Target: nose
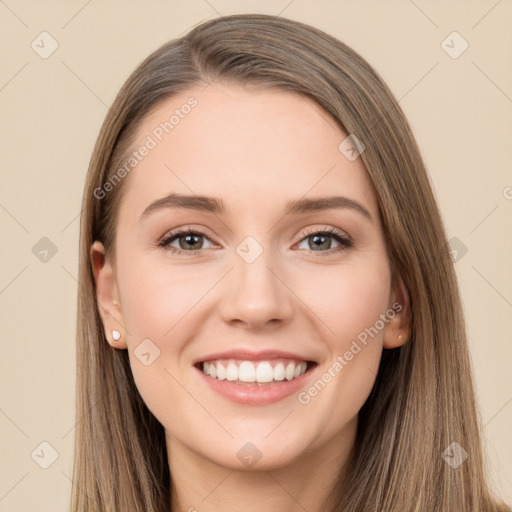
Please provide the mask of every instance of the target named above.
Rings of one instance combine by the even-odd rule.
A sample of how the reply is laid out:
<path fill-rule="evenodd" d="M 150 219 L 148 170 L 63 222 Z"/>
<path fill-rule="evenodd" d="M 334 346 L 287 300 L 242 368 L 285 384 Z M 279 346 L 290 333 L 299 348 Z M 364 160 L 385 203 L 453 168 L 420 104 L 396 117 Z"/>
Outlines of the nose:
<path fill-rule="evenodd" d="M 293 313 L 293 294 L 283 275 L 286 272 L 277 270 L 283 268 L 270 258 L 270 251 L 265 250 L 256 260 L 249 263 L 235 253 L 233 260 L 233 269 L 228 275 L 223 290 L 223 298 L 219 307 L 221 316 L 225 322 L 253 330 L 270 328 L 286 324 L 291 320 Z"/>

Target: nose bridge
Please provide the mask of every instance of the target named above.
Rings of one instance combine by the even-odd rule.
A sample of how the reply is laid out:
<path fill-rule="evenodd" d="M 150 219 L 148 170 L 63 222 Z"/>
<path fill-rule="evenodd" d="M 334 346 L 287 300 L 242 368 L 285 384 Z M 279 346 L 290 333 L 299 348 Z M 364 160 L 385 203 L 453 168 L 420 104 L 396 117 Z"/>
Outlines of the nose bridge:
<path fill-rule="evenodd" d="M 278 253 L 273 250 L 269 242 L 270 238 L 262 235 L 257 238 L 253 236 L 247 236 L 235 249 L 233 256 L 233 270 L 230 274 L 228 289 L 221 308 L 221 313 L 226 321 L 240 321 L 252 327 L 261 326 L 275 320 L 287 321 L 291 315 L 292 309 L 288 288 L 281 281 L 279 277 L 279 268 Z"/>

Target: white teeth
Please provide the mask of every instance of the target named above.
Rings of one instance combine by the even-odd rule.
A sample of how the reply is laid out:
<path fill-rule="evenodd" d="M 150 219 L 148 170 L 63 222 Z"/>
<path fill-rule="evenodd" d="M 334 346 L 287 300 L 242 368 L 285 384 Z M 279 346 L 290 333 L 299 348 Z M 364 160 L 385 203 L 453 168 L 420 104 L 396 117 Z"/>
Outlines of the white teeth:
<path fill-rule="evenodd" d="M 257 382 L 271 382 L 274 378 L 274 372 L 269 362 L 260 362 L 257 367 L 256 374 L 256 378 Z"/>
<path fill-rule="evenodd" d="M 222 380 L 226 379 L 226 371 L 223 365 L 219 363 L 218 362 L 216 366 L 217 374 L 217 379 Z"/>
<path fill-rule="evenodd" d="M 279 381 L 280 381 L 284 380 L 285 376 L 285 371 L 283 363 L 278 363 L 274 368 L 273 373 L 274 371 L 274 380 Z"/>
<path fill-rule="evenodd" d="M 220 380 L 235 381 L 250 383 L 254 382 L 259 383 L 268 383 L 274 381 L 282 381 L 285 379 L 289 381 L 304 374 L 307 368 L 307 362 L 302 362 L 298 363 L 290 362 L 285 366 L 283 362 L 278 361 L 273 368 L 269 361 L 261 361 L 257 363 L 250 361 L 243 361 L 238 365 L 231 361 L 219 362 L 221 361 L 203 362 L 203 372 L 207 375 Z"/>
<path fill-rule="evenodd" d="M 287 380 L 291 380 L 294 378 L 294 374 L 295 366 L 293 363 L 289 363 L 286 368 L 285 373 L 285 377 Z"/>
<path fill-rule="evenodd" d="M 256 374 L 255 369 L 253 363 L 245 361 L 240 364 L 239 369 L 239 375 L 238 379 L 243 382 L 256 382 Z"/>
<path fill-rule="evenodd" d="M 238 380 L 238 367 L 233 363 L 229 363 L 226 370 L 226 379 L 229 381 L 233 381 Z"/>

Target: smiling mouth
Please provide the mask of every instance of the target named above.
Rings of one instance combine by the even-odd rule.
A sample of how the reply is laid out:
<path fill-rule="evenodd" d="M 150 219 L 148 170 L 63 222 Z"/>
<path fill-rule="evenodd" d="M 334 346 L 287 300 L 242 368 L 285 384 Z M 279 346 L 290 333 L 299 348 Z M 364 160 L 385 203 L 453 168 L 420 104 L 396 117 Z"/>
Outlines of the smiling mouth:
<path fill-rule="evenodd" d="M 314 362 L 288 359 L 281 359 L 254 361 L 245 360 L 223 359 L 199 362 L 195 366 L 206 375 L 214 379 L 227 381 L 236 384 L 248 386 L 262 386 L 286 382 L 297 379 L 317 365 Z"/>

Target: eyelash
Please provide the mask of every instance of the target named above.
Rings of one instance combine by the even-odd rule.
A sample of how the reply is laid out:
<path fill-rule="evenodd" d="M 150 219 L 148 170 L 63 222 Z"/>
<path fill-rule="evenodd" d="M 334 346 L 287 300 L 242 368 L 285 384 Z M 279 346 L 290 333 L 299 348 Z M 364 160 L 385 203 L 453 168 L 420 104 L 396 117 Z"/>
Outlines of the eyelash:
<path fill-rule="evenodd" d="M 306 230 L 301 233 L 301 238 L 298 243 L 302 242 L 306 238 L 314 234 L 321 235 L 325 235 L 335 239 L 340 245 L 333 249 L 329 249 L 325 251 L 315 251 L 311 250 L 306 252 L 319 253 L 321 254 L 315 254 L 314 257 L 321 257 L 326 254 L 329 255 L 340 252 L 345 251 L 350 248 L 353 244 L 351 240 L 333 228 L 326 228 L 322 230 Z M 186 228 L 170 233 L 158 242 L 156 246 L 169 250 L 174 254 L 181 254 L 186 253 L 187 256 L 198 256 L 204 249 L 185 251 L 169 245 L 171 242 L 183 235 L 199 235 L 211 241 L 210 238 L 200 231 L 193 230 L 189 228 Z"/>

